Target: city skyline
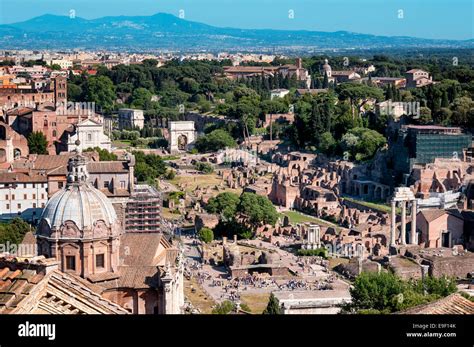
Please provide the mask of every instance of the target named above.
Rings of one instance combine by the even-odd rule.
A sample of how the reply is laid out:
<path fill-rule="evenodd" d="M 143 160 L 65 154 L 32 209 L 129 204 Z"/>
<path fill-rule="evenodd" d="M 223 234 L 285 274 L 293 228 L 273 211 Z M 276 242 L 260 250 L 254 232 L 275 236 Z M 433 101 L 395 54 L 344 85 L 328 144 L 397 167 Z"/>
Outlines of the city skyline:
<path fill-rule="evenodd" d="M 448 3 L 442 1 L 408 0 L 401 0 L 387 4 L 377 0 L 365 0 L 361 3 L 345 0 L 322 0 L 317 2 L 280 0 L 274 1 L 262 0 L 256 1 L 244 0 L 236 4 L 229 0 L 220 1 L 210 0 L 191 1 L 187 0 L 172 1 L 166 0 L 158 4 L 147 0 L 134 1 L 132 9 L 128 0 L 111 1 L 103 0 L 99 3 L 89 0 L 73 0 L 66 2 L 58 2 L 54 0 L 46 0 L 39 3 L 33 0 L 22 0 L 18 1 L 4 0 L 1 5 L 0 24 L 8 24 L 24 21 L 44 14 L 67 15 L 73 10 L 76 16 L 87 19 L 94 19 L 99 17 L 124 15 L 131 16 L 150 15 L 161 12 L 183 17 L 187 20 L 199 22 L 220 27 L 230 27 L 246 29 L 270 29 L 324 31 L 329 32 L 344 31 L 387 36 L 407 36 L 432 39 L 449 39 L 464 40 L 473 38 L 473 6 L 471 1 L 458 0 Z"/>

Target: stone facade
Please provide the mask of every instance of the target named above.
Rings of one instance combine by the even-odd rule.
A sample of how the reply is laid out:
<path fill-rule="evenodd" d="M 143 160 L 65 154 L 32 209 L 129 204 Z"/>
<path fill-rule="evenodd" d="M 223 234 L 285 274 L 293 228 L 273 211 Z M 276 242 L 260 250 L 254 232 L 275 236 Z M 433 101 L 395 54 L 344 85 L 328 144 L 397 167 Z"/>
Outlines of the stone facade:
<path fill-rule="evenodd" d="M 70 135 L 68 139 L 68 153 L 77 149 L 81 151 L 89 148 L 93 148 L 97 147 L 109 151 L 111 150 L 111 142 L 110 138 L 106 135 L 104 133 L 103 125 L 97 121 L 91 119 L 87 119 L 75 125 L 75 130 L 74 134 Z"/>
<path fill-rule="evenodd" d="M 169 144 L 169 151 L 172 153 L 182 152 L 191 149 L 195 140 L 195 133 L 194 122 L 190 121 L 176 121 L 174 122 L 169 122 L 169 136 L 168 140 Z"/>

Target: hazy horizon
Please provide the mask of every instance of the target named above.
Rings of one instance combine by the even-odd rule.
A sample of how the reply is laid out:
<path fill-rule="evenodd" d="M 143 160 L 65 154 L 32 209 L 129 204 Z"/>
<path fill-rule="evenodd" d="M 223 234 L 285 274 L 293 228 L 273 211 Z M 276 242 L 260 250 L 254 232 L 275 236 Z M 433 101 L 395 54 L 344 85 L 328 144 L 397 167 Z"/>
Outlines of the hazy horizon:
<path fill-rule="evenodd" d="M 92 19 L 109 16 L 139 16 L 152 15 L 159 12 L 172 14 L 177 16 L 184 11 L 184 19 L 219 27 L 228 27 L 250 29 L 306 30 L 331 32 L 344 31 L 385 36 L 407 36 L 420 38 L 465 40 L 474 38 L 473 15 L 473 2 L 469 0 L 454 0 L 450 1 L 436 0 L 399 0 L 391 2 L 380 0 L 320 0 L 316 1 L 306 0 L 240 0 L 238 4 L 231 0 L 163 0 L 159 4 L 150 0 L 73 0 L 66 1 L 49 0 L 1 0 L 0 24 L 9 24 L 23 21 L 46 14 L 63 15 L 67 17 L 72 9 L 78 18 Z M 399 17 L 402 11 L 403 19 Z"/>

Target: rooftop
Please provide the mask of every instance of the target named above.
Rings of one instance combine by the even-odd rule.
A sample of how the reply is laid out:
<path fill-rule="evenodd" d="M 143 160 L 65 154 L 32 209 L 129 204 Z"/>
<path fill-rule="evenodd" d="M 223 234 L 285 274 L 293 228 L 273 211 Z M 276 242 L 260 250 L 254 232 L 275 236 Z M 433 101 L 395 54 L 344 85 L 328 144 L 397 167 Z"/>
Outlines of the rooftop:
<path fill-rule="evenodd" d="M 455 293 L 444 298 L 425 304 L 417 306 L 398 313 L 400 314 L 474 314 L 474 302 L 470 301 L 459 294 Z"/>
<path fill-rule="evenodd" d="M 21 314 L 128 314 L 126 310 L 114 303 L 101 297 L 88 282 L 75 275 L 63 273 L 58 270 L 56 261 L 42 257 L 33 258 L 28 262 L 19 260 L 15 258 L 0 257 L 0 314 L 12 313 Z"/>

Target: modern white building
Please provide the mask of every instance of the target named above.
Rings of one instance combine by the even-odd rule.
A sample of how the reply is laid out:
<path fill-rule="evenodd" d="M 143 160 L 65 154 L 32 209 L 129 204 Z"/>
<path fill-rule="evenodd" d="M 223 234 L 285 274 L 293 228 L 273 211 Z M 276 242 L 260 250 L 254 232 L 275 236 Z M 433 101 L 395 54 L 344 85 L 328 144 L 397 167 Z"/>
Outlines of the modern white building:
<path fill-rule="evenodd" d="M 0 220 L 8 220 L 16 217 L 20 217 L 25 220 L 31 222 L 35 222 L 39 219 L 48 200 L 48 195 L 47 190 L 48 184 L 46 175 L 31 173 L 10 172 L 8 173 L 0 173 Z"/>
<path fill-rule="evenodd" d="M 119 126 L 120 130 L 125 129 L 130 129 L 137 128 L 141 129 L 144 127 L 144 123 L 145 119 L 143 110 L 135 109 L 119 109 L 118 113 L 119 119 Z"/>
<path fill-rule="evenodd" d="M 69 136 L 68 143 L 68 151 L 70 152 L 76 150 L 82 151 L 88 148 L 98 147 L 102 149 L 111 150 L 111 141 L 109 137 L 104 133 L 103 125 L 97 121 L 91 119 L 87 119 L 75 125 L 75 130 L 74 134 Z"/>

